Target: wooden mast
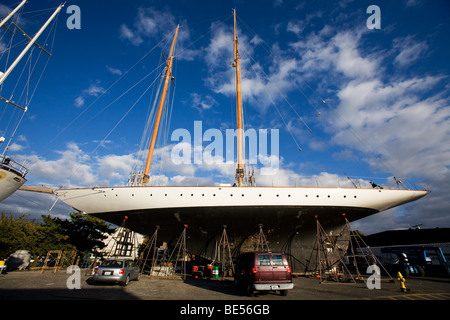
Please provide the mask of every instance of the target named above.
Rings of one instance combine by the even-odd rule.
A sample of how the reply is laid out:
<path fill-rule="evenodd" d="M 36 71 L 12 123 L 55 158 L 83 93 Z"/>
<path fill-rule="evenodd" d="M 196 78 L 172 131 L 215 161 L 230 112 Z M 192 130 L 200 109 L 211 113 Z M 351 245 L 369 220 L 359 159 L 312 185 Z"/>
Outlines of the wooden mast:
<path fill-rule="evenodd" d="M 239 187 L 243 185 L 244 172 L 243 168 L 242 145 L 243 132 L 242 127 L 242 106 L 241 89 L 240 66 L 240 57 L 238 47 L 238 40 L 236 34 L 236 9 L 233 10 L 234 22 L 234 61 L 233 65 L 236 69 L 236 78 L 237 100 L 237 135 L 238 147 L 237 145 L 238 153 L 238 167 L 236 171 L 236 182 Z"/>
<path fill-rule="evenodd" d="M 172 55 L 177 36 L 179 28 L 179 24 L 176 29 L 174 37 L 170 51 L 169 56 L 166 63 L 166 69 L 165 81 L 164 86 L 159 105 L 155 126 L 153 131 L 151 143 L 147 160 L 143 180 L 143 184 L 146 185 L 149 181 L 149 172 L 153 153 L 155 144 L 162 112 L 169 80 L 172 76 L 172 71 L 173 57 Z"/>

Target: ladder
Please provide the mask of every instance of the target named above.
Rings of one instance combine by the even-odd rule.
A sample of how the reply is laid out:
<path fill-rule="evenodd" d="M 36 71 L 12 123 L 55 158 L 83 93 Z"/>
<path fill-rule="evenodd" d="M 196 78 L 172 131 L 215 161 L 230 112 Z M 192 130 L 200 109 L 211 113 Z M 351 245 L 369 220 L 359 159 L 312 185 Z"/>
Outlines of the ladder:
<path fill-rule="evenodd" d="M 93 255 L 93 260 L 91 264 L 89 261 L 84 261 L 90 265 L 86 270 L 86 275 L 93 275 L 95 269 L 101 262 L 105 258 L 117 258 L 121 257 L 128 258 L 137 258 L 138 243 L 136 233 L 130 230 L 125 227 L 128 218 L 129 217 L 125 216 L 119 228 L 117 228 L 102 250 L 97 255 Z"/>
<path fill-rule="evenodd" d="M 104 248 L 100 252 L 100 258 L 118 257 L 122 257 L 137 258 L 138 243 L 136 233 L 125 227 L 128 218 L 126 215 L 120 226 L 115 231 Z"/>
<path fill-rule="evenodd" d="M 114 253 L 111 255 L 117 257 L 121 256 L 128 257 L 132 257 L 133 252 L 134 248 L 134 232 L 124 228 L 122 228 L 122 230 L 118 232 L 116 240 L 116 244 L 114 249 Z"/>
<path fill-rule="evenodd" d="M 57 271 L 66 264 L 67 264 L 67 266 L 73 265 L 77 254 L 77 250 L 73 250 L 71 251 L 63 251 L 62 256 L 59 262 L 59 264 L 56 268 L 56 269 L 55 273 Z"/>
<path fill-rule="evenodd" d="M 137 241 L 135 233 L 125 227 L 128 218 L 129 217 L 125 216 L 123 222 L 122 220 L 121 226 L 117 229 L 112 238 L 115 242 L 115 244 L 111 250 L 106 256 L 115 257 L 127 257 L 136 258 L 137 245 Z"/>
<path fill-rule="evenodd" d="M 47 268 L 49 269 L 53 268 L 54 271 L 52 272 L 56 273 L 58 268 L 59 264 L 62 254 L 62 250 L 51 250 L 49 251 L 48 251 L 43 265 L 41 269 L 41 275 Z M 55 261 L 55 262 L 54 266 L 50 267 L 48 267 L 48 263 L 51 261 Z"/>
<path fill-rule="evenodd" d="M 68 265 L 66 266 L 73 265 L 77 254 L 77 250 L 68 251 L 58 250 L 51 250 L 49 251 L 48 251 L 43 265 L 41 269 L 41 274 L 47 269 L 52 269 L 53 267 L 53 272 L 56 273 L 62 266 L 63 268 L 66 263 Z M 50 261 L 54 261 L 54 265 L 50 267 L 48 265 Z"/>

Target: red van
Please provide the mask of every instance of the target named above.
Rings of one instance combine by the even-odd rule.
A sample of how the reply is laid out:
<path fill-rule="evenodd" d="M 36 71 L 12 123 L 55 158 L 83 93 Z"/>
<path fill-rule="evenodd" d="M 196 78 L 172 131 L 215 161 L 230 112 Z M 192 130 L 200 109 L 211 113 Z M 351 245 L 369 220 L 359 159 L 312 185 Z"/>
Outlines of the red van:
<path fill-rule="evenodd" d="M 283 296 L 287 295 L 288 290 L 293 289 L 294 285 L 292 281 L 292 272 L 285 254 L 280 252 L 248 252 L 240 255 L 237 261 L 235 271 L 235 284 L 238 286 L 243 288 L 248 295 L 252 295 L 256 291 L 279 291 Z"/>

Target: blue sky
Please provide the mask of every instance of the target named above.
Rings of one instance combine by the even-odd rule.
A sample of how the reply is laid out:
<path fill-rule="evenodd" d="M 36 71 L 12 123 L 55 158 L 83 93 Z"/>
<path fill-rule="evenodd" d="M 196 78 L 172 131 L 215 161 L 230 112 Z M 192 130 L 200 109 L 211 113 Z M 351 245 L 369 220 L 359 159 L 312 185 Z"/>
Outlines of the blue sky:
<path fill-rule="evenodd" d="M 28 184 L 43 184 L 54 188 L 125 185 L 133 165 L 143 163 L 138 153 L 152 96 L 156 75 L 155 68 L 162 64 L 161 51 L 167 56 L 175 27 L 180 24 L 174 71 L 176 87 L 169 92 L 170 126 L 161 131 L 152 168 L 152 183 L 163 185 L 213 185 L 219 183 L 234 183 L 234 166 L 226 163 L 220 165 L 194 164 L 176 165 L 170 162 L 170 155 L 176 142 L 170 140 L 171 133 L 179 127 L 193 132 L 194 121 L 202 121 L 203 132 L 210 128 L 222 130 L 235 127 L 234 69 L 230 67 L 232 60 L 232 8 L 236 7 L 241 59 L 245 122 L 246 128 L 280 130 L 279 167 L 276 175 L 260 175 L 261 163 L 256 168 L 256 185 L 342 187 L 351 187 L 347 174 L 359 186 L 368 188 L 370 179 L 386 187 L 395 186 L 392 175 L 402 179 L 407 186 L 430 189 L 433 193 L 417 202 L 355 222 L 354 227 L 368 233 L 420 224 L 424 227 L 450 227 L 448 212 L 450 188 L 450 146 L 449 67 L 450 45 L 448 41 L 450 4 L 444 0 L 435 0 L 432 4 L 423 0 L 369 1 L 139 1 L 80 1 L 68 1 L 58 17 L 53 53 L 8 155 L 30 165 Z M 0 204 L 1 211 L 38 217 L 42 214 L 67 216 L 71 209 L 58 201 L 50 213 L 54 198 L 47 195 L 18 192 Z M 60 2 L 30 0 L 21 17 L 22 28 L 32 35 L 52 11 L 35 11 L 56 7 Z M 72 14 L 65 12 L 70 5 L 78 5 L 81 14 L 80 29 L 69 29 L 65 23 Z M 380 7 L 381 29 L 369 29 L 366 23 L 371 14 L 366 12 L 370 4 Z M 5 0 L 0 6 L 3 17 L 17 2 Z"/>

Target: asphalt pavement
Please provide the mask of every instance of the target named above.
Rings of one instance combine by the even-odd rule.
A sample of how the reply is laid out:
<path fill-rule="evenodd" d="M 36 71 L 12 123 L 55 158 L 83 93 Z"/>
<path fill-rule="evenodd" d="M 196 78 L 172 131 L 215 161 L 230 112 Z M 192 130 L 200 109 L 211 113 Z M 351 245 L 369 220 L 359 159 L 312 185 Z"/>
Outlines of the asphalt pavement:
<path fill-rule="evenodd" d="M 68 273 L 64 270 L 55 273 L 50 269 L 42 273 L 38 271 L 15 271 L 0 275 L 0 301 L 31 301 L 82 300 L 93 301 L 108 300 L 112 301 L 121 300 L 132 300 L 151 301 L 177 315 L 198 316 L 200 312 L 206 312 L 202 316 L 208 317 L 208 309 L 200 309 L 211 305 L 216 308 L 215 315 L 241 315 L 250 313 L 254 315 L 267 316 L 274 313 L 274 308 L 281 309 L 295 310 L 306 302 L 320 302 L 327 301 L 406 301 L 415 302 L 446 301 L 450 300 L 450 278 L 407 278 L 406 285 L 409 291 L 405 293 L 400 291 L 400 285 L 397 280 L 391 281 L 383 278 L 380 283 L 380 289 L 369 289 L 365 282 L 347 283 L 330 280 L 323 282 L 316 278 L 300 277 L 294 277 L 294 289 L 289 291 L 287 297 L 275 292 L 261 293 L 250 297 L 244 294 L 239 288 L 235 287 L 231 278 L 217 279 L 194 279 L 189 277 L 184 281 L 177 278 L 168 279 L 144 276 L 138 281 L 133 281 L 126 287 L 115 284 L 93 284 L 83 269 L 78 273 Z M 327 311 L 319 308 L 319 312 Z"/>

